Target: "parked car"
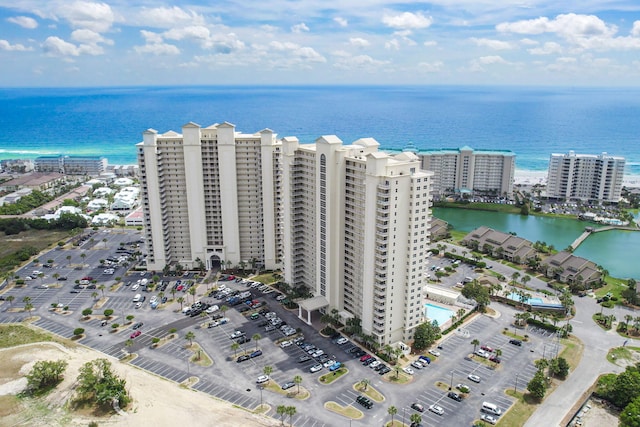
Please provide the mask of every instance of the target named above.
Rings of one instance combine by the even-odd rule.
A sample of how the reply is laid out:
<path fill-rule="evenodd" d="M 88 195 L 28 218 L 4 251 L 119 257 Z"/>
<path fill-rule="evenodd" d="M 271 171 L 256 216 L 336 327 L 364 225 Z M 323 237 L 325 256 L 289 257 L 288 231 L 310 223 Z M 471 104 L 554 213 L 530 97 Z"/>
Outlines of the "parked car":
<path fill-rule="evenodd" d="M 486 345 L 483 345 L 482 347 L 481 345 L 481 349 L 487 352 L 491 353 L 495 350 L 491 347 Z"/>
<path fill-rule="evenodd" d="M 444 410 L 441 406 L 433 404 L 429 406 L 429 410 L 434 413 L 441 416 L 442 415 L 444 414 Z"/>
<path fill-rule="evenodd" d="M 522 341 L 516 339 L 512 339 L 508 341 L 510 342 L 508 343 L 518 346 L 522 346 Z"/>
<path fill-rule="evenodd" d="M 480 419 L 481 417 L 481 420 L 488 423 L 492 425 L 494 425 L 498 422 L 497 418 L 491 415 L 485 414 L 481 414 Z"/>
<path fill-rule="evenodd" d="M 403 371 L 406 373 L 410 375 L 414 375 L 415 371 L 410 367 L 405 367 L 404 366 Z"/>
<path fill-rule="evenodd" d="M 139 322 L 135 323 L 132 327 L 132 329 L 136 330 L 142 327 L 143 326 L 143 322 Z"/>
<path fill-rule="evenodd" d="M 257 378 L 256 382 L 257 384 L 261 384 L 265 383 L 269 381 L 269 376 L 267 375 L 261 375 Z"/>
<path fill-rule="evenodd" d="M 131 339 L 135 339 L 137 337 L 141 335 L 141 331 L 139 330 L 137 330 L 131 334 L 130 337 Z"/>
<path fill-rule="evenodd" d="M 359 395 L 356 399 L 357 402 L 361 405 L 367 409 L 371 409 L 373 406 L 373 402 L 365 396 Z"/>
<path fill-rule="evenodd" d="M 329 367 L 329 371 L 333 372 L 334 371 L 338 370 L 342 365 L 341 362 L 336 362 L 331 366 Z"/>
<path fill-rule="evenodd" d="M 461 402 L 462 400 L 462 396 L 456 392 L 450 391 L 447 395 L 448 397 L 456 401 Z"/>
<path fill-rule="evenodd" d="M 336 340 L 336 344 L 341 345 L 345 344 L 349 341 L 346 337 L 342 337 Z"/>
<path fill-rule="evenodd" d="M 417 369 L 422 369 L 424 366 L 420 363 L 417 361 L 413 361 L 411 364 L 411 366 Z"/>
<path fill-rule="evenodd" d="M 474 374 L 469 374 L 467 378 L 471 381 L 476 382 L 474 383 L 479 383 L 481 382 L 481 378 L 478 376 Z"/>
<path fill-rule="evenodd" d="M 286 390 L 295 386 L 295 383 L 293 382 L 287 382 L 283 384 L 282 383 L 281 388 L 282 390 Z"/>
<path fill-rule="evenodd" d="M 424 365 L 428 365 L 431 363 L 431 359 L 429 357 L 420 355 L 422 356 L 419 356 L 418 361 Z"/>
<path fill-rule="evenodd" d="M 318 371 L 322 370 L 323 366 L 324 365 L 319 364 L 315 364 L 309 368 L 309 371 L 312 373 L 318 372 Z"/>
<path fill-rule="evenodd" d="M 298 363 L 302 363 L 311 360 L 311 357 L 308 355 L 303 355 L 298 358 Z"/>
<path fill-rule="evenodd" d="M 439 351 L 432 349 L 431 349 L 427 352 L 430 354 L 434 356 L 439 357 L 441 355 Z"/>
<path fill-rule="evenodd" d="M 243 356 L 239 356 L 236 360 L 237 363 L 241 363 L 242 362 L 250 359 L 250 356 L 248 355 L 241 355 Z"/>
<path fill-rule="evenodd" d="M 261 356 L 263 353 L 263 351 L 261 350 L 255 350 L 250 354 L 250 358 L 253 358 Z"/>
<path fill-rule="evenodd" d="M 424 406 L 418 403 L 412 403 L 411 406 L 411 408 L 419 412 L 424 412 Z"/>
<path fill-rule="evenodd" d="M 285 348 L 290 346 L 294 343 L 291 342 L 293 341 L 287 340 L 280 343 L 280 347 L 284 349 Z"/>
<path fill-rule="evenodd" d="M 235 339 L 240 337 L 241 336 L 245 335 L 245 332 L 239 330 L 235 330 L 230 336 L 231 339 Z"/>

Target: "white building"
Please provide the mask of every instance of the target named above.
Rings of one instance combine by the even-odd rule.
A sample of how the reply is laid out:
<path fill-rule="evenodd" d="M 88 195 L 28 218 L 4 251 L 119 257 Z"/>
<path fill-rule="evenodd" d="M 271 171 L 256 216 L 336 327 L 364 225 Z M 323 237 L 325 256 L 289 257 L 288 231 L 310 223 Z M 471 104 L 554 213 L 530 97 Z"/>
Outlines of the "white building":
<path fill-rule="evenodd" d="M 414 328 L 424 321 L 421 295 L 424 260 L 428 253 L 432 173 L 421 170 L 419 157 L 409 151 L 394 156 L 378 151 L 379 144 L 371 138 L 358 140 L 351 145 L 345 145 L 335 136 L 324 136 L 312 144 L 300 144 L 296 138 L 283 138 L 284 177 L 283 184 L 285 255 L 284 269 L 285 281 L 296 286 L 303 285 L 311 289 L 315 296 L 308 307 L 301 303 L 303 309 L 336 308 L 346 317 L 360 317 L 363 332 L 373 336 L 381 345 L 412 339 Z"/>
<path fill-rule="evenodd" d="M 148 249 L 147 266 L 148 270 L 162 270 L 165 266 L 178 263 L 190 269 L 200 260 L 209 268 L 222 260 L 229 265 L 262 265 L 268 269 L 279 269 L 282 257 L 281 201 L 281 165 L 280 144 L 271 130 L 267 129 L 255 134 L 238 134 L 232 124 L 224 123 L 202 128 L 193 122 L 183 126 L 181 134 L 171 131 L 161 134 L 151 129 L 144 132 L 142 142 L 137 144 L 141 185 L 141 192 Z"/>
<path fill-rule="evenodd" d="M 613 156 L 603 153 L 599 155 L 579 154 L 571 151 L 567 154 L 552 154 L 549 163 L 547 189 L 547 197 L 564 200 L 579 200 L 617 203 L 621 197 L 625 164 L 625 157 Z"/>
<path fill-rule="evenodd" d="M 458 149 L 447 149 L 420 151 L 421 169 L 434 172 L 433 183 L 434 197 L 441 197 L 449 195 L 473 194 L 512 197 L 515 167 L 515 153 L 507 150 L 475 150 L 466 146 Z"/>

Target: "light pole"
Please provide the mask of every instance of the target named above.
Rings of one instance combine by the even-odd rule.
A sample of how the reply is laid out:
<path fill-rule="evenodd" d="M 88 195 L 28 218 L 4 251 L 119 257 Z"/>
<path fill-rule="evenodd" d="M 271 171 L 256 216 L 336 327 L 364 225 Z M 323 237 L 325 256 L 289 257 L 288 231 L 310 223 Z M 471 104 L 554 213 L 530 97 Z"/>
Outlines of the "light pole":
<path fill-rule="evenodd" d="M 453 386 L 453 376 L 454 372 L 452 369 L 451 374 L 450 385 L 449 390 L 452 390 Z"/>
<path fill-rule="evenodd" d="M 517 393 L 517 391 L 518 377 L 519 373 L 516 373 L 515 379 L 514 392 L 515 393 Z"/>

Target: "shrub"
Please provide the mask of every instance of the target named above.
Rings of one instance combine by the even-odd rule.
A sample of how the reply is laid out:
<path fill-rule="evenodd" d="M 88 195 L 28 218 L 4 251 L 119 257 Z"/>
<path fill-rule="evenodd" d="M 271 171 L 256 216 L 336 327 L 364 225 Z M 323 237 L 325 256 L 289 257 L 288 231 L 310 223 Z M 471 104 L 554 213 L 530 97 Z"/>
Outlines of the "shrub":
<path fill-rule="evenodd" d="M 613 301 L 609 300 L 608 301 L 604 301 L 600 304 L 604 307 L 607 308 L 612 308 L 616 305 L 615 304 Z"/>
<path fill-rule="evenodd" d="M 76 328 L 75 330 L 74 328 L 73 334 L 74 336 L 78 336 L 82 335 L 85 331 L 83 328 Z"/>

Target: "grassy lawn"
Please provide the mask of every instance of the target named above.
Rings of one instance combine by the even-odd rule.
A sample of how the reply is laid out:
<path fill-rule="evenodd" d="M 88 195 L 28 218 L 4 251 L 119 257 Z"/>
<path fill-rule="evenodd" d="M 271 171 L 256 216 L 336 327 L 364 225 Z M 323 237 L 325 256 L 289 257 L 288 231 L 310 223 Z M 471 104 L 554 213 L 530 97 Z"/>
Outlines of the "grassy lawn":
<path fill-rule="evenodd" d="M 274 277 L 274 273 L 265 273 L 260 275 L 252 277 L 252 280 L 255 281 L 261 282 L 265 284 L 269 284 L 277 282 L 277 281 Z"/>
<path fill-rule="evenodd" d="M 326 409 L 352 419 L 359 419 L 363 418 L 364 414 L 359 410 L 351 406 L 344 407 L 337 403 L 332 401 L 327 401 L 324 406 Z"/>
<path fill-rule="evenodd" d="M 445 202 L 439 202 L 434 204 L 434 207 L 443 207 L 464 209 L 471 210 L 479 210 L 496 212 L 513 213 L 520 214 L 520 208 L 513 205 L 492 203 L 467 203 Z"/>
<path fill-rule="evenodd" d="M 353 388 L 357 391 L 367 396 L 374 401 L 379 403 L 384 401 L 385 399 L 384 395 L 378 391 L 373 387 L 369 384 L 365 390 L 363 385 L 359 382 L 354 384 Z"/>
<path fill-rule="evenodd" d="M 562 339 L 561 342 L 565 347 L 562 351 L 559 356 L 565 358 L 569 364 L 571 368 L 575 368 L 579 363 L 582 357 L 584 349 L 584 345 L 576 336 L 571 336 L 566 339 Z"/>
<path fill-rule="evenodd" d="M 57 339 L 50 335 L 27 327 L 22 325 L 0 325 L 0 348 L 9 348 L 19 345 L 40 342 L 55 342 L 62 343 L 67 346 L 71 345 L 70 341 Z"/>
<path fill-rule="evenodd" d="M 319 378 L 320 383 L 325 384 L 330 384 L 345 375 L 349 372 L 346 368 L 343 367 L 333 372 L 328 373 L 321 376 Z"/>
<path fill-rule="evenodd" d="M 55 245 L 59 241 L 67 240 L 71 235 L 69 231 L 47 230 L 28 230 L 15 235 L 7 236 L 3 235 L 0 241 L 2 243 L 0 246 L 0 276 L 8 272 L 15 270 L 18 265 L 14 264 L 13 255 L 26 247 L 33 247 L 39 252 Z"/>
<path fill-rule="evenodd" d="M 618 365 L 617 362 L 621 360 L 625 362 L 635 362 L 636 358 L 634 354 L 640 353 L 640 347 L 619 347 L 610 349 L 607 355 L 607 359 L 610 363 Z M 624 363 L 618 366 L 626 366 L 628 363 Z"/>
<path fill-rule="evenodd" d="M 401 421 L 397 420 L 394 419 L 393 423 L 390 421 L 385 424 L 385 427 L 406 427 L 406 424 L 402 423 Z"/>
<path fill-rule="evenodd" d="M 610 292 L 613 296 L 618 298 L 618 302 L 624 301 L 620 293 L 627 288 L 627 280 L 607 276 L 605 279 L 606 285 L 596 290 L 595 293 L 596 297 L 601 298 Z"/>
<path fill-rule="evenodd" d="M 212 359 L 208 355 L 201 347 L 198 343 L 193 343 L 188 349 L 194 353 L 190 358 L 190 362 L 200 366 L 207 367 L 212 365 L 213 363 Z"/>
<path fill-rule="evenodd" d="M 610 330 L 611 328 L 608 323 L 606 327 L 605 324 L 599 321 L 599 320 L 605 316 L 598 312 L 596 314 L 595 312 L 592 316 L 593 321 L 604 330 Z"/>
<path fill-rule="evenodd" d="M 513 389 L 508 389 L 506 394 L 516 399 L 515 403 L 509 410 L 509 411 L 499 418 L 497 425 L 500 426 L 523 426 L 537 408 L 539 403 L 534 399 L 533 399 L 529 393 L 519 391 L 515 393 Z M 523 391 L 527 385 L 523 384 Z"/>
<path fill-rule="evenodd" d="M 398 384 L 405 384 L 411 381 L 413 378 L 403 372 L 401 372 L 397 374 L 392 370 L 392 371 L 384 375 L 383 378 L 384 379 L 391 383 Z"/>
<path fill-rule="evenodd" d="M 521 335 L 516 333 L 513 333 L 511 329 L 507 330 L 503 330 L 502 334 L 508 336 L 512 338 L 518 339 L 524 341 L 528 341 L 528 337 L 529 336 L 525 337 L 526 334 Z"/>

